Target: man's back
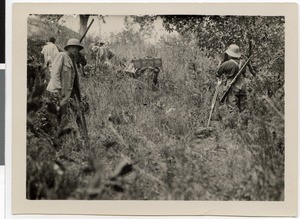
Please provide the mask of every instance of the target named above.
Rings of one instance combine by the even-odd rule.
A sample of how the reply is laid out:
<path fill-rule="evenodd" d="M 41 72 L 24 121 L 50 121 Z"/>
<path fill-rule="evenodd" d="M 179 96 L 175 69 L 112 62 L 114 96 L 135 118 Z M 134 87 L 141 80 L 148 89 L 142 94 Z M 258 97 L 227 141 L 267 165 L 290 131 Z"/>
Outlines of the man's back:
<path fill-rule="evenodd" d="M 230 82 L 236 75 L 239 71 L 240 70 L 239 66 L 240 62 L 239 64 L 237 61 L 230 59 L 232 60 L 225 61 L 220 67 L 217 73 L 217 76 L 220 77 L 224 74 L 226 76 L 227 82 Z M 242 90 L 245 91 L 245 77 L 244 75 L 246 70 L 244 69 L 242 72 L 242 73 L 237 79 L 234 85 L 238 90 Z"/>
<path fill-rule="evenodd" d="M 101 46 L 100 48 L 99 46 L 98 55 L 98 56 L 101 61 L 105 61 L 107 59 L 108 53 L 108 48 L 105 46 Z"/>
<path fill-rule="evenodd" d="M 44 56 L 45 63 L 48 63 L 49 61 L 53 61 L 56 56 L 59 52 L 56 46 L 56 45 L 51 42 L 47 42 L 45 46 L 43 48 L 41 52 Z"/>

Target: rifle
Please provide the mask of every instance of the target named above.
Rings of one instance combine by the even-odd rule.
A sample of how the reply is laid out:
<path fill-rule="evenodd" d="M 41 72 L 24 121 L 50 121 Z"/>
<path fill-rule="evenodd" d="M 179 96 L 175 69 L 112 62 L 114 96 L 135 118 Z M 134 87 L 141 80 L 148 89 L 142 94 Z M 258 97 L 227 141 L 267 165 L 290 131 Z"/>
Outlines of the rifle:
<path fill-rule="evenodd" d="M 78 111 L 77 115 L 76 122 L 80 128 L 81 129 L 82 129 L 85 140 L 88 140 L 88 132 L 85 118 L 84 114 L 82 110 L 81 104 L 81 100 L 80 93 L 76 94 L 75 95 L 75 99 L 77 107 L 77 111 Z M 93 18 L 91 22 L 82 36 L 80 40 L 80 44 L 81 43 L 93 23 L 94 19 Z M 73 63 L 76 67 L 76 63 L 74 62 Z M 78 78 L 78 73 L 76 70 L 76 72 Z"/>
<path fill-rule="evenodd" d="M 231 88 L 237 80 L 238 78 L 241 74 L 244 69 L 250 61 L 252 57 L 251 55 L 248 59 L 240 69 L 238 73 L 237 73 L 233 79 L 227 87 L 220 100 L 221 103 L 223 103 Z"/>
<path fill-rule="evenodd" d="M 94 20 L 93 18 L 91 22 L 82 36 L 79 41 L 80 41 L 80 44 L 82 42 L 87 33 L 94 21 Z M 59 52 L 64 51 L 64 50 L 63 46 L 62 46 L 58 44 L 56 44 L 57 48 L 58 48 Z"/>
<path fill-rule="evenodd" d="M 82 131 L 83 132 L 83 136 L 85 140 L 88 140 L 88 133 L 85 117 L 83 112 L 82 111 L 81 103 L 81 99 L 78 95 L 74 95 L 75 97 L 76 104 L 78 107 L 77 111 L 78 111 L 77 115 L 76 122 Z"/>
<path fill-rule="evenodd" d="M 84 33 L 80 39 L 80 44 L 82 42 L 87 33 L 94 21 L 94 20 L 93 18 L 91 22 Z"/>
<path fill-rule="evenodd" d="M 248 41 L 249 44 L 248 57 L 252 56 L 252 35 L 248 34 L 250 35 Z M 256 75 L 256 73 L 253 68 L 251 64 L 251 62 L 249 62 L 248 67 L 251 74 L 255 77 Z"/>

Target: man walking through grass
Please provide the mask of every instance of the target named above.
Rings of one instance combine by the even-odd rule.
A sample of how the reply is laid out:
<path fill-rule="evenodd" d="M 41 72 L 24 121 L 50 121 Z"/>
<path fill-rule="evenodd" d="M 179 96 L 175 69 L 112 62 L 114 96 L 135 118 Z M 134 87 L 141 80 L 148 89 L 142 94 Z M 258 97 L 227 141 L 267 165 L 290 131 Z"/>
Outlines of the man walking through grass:
<path fill-rule="evenodd" d="M 58 114 L 58 121 L 60 128 L 60 132 L 69 122 L 76 121 L 78 126 L 82 126 L 82 122 L 78 121 L 78 114 L 80 113 L 77 108 L 81 106 L 75 106 L 74 102 L 81 99 L 81 95 L 80 88 L 78 71 L 76 66 L 75 59 L 79 52 L 83 47 L 80 43 L 78 39 L 70 39 L 67 44 L 64 48 L 67 52 L 60 52 L 55 58 L 53 63 L 50 81 L 47 87 L 47 95 L 50 101 L 55 103 Z M 70 110 L 72 107 L 73 115 Z"/>
<path fill-rule="evenodd" d="M 224 75 L 225 76 L 225 80 L 224 85 L 228 85 L 238 72 L 239 72 L 240 68 L 243 64 L 244 63 L 240 62 L 241 54 L 240 50 L 238 46 L 234 44 L 231 44 L 225 52 L 225 56 L 224 61 L 221 65 L 217 72 L 217 77 L 220 78 Z M 229 112 L 241 112 L 245 109 L 246 103 L 246 86 L 245 75 L 246 69 L 244 68 L 241 74 L 231 88 L 226 98 L 226 104 L 228 107 Z"/>
<path fill-rule="evenodd" d="M 223 76 L 225 76 L 224 85 L 225 87 L 230 84 L 233 79 L 238 73 L 241 69 L 241 74 L 237 78 L 235 82 L 230 88 L 225 99 L 226 105 L 230 115 L 229 117 L 225 116 L 225 120 L 229 119 L 228 120 L 228 125 L 231 127 L 237 127 L 234 123 L 238 122 L 238 124 L 244 126 L 242 127 L 247 127 L 249 118 L 249 113 L 247 107 L 246 79 L 246 67 L 242 68 L 247 61 L 241 60 L 241 54 L 240 50 L 238 46 L 232 43 L 224 53 L 224 61 L 219 68 L 217 72 L 217 76 L 219 79 Z M 256 76 L 256 73 L 250 63 L 249 61 L 246 66 L 249 68 L 250 73 L 254 76 Z M 223 110 L 220 110 L 220 114 L 223 114 Z"/>

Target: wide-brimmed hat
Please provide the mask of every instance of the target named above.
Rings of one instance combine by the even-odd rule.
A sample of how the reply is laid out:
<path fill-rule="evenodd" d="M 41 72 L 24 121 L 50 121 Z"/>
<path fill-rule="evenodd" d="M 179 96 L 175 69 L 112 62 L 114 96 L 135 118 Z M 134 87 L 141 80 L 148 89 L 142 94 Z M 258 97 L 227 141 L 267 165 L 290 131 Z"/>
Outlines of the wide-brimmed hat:
<path fill-rule="evenodd" d="M 231 44 L 225 52 L 227 54 L 232 57 L 236 58 L 240 58 L 241 57 L 241 53 L 239 48 L 240 47 L 235 44 Z"/>
<path fill-rule="evenodd" d="M 66 51 L 68 47 L 71 46 L 75 46 L 79 47 L 79 50 L 82 50 L 84 48 L 80 43 L 78 39 L 72 38 L 73 39 L 69 39 L 66 46 L 64 48 Z"/>
<path fill-rule="evenodd" d="M 100 43 L 98 44 L 104 44 L 106 43 L 102 40 L 97 41 Z"/>

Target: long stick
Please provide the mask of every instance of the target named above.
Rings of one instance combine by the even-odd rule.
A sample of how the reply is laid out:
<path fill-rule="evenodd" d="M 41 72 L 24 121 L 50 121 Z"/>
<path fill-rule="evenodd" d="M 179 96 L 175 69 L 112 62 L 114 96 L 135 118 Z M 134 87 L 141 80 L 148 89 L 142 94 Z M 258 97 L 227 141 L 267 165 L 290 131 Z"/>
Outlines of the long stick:
<path fill-rule="evenodd" d="M 218 80 L 217 84 L 213 98 L 210 112 L 208 121 L 207 126 L 208 127 L 209 127 L 212 115 L 214 109 L 218 94 L 219 88 L 220 85 L 222 81 L 220 80 Z"/>
<path fill-rule="evenodd" d="M 76 121 L 79 127 L 83 133 L 84 136 L 83 136 L 85 140 L 88 140 L 88 131 L 85 118 L 84 114 L 81 108 L 81 101 L 77 95 L 75 95 L 75 99 L 77 106 L 77 112 L 78 112 L 76 116 L 77 116 L 77 117 Z"/>

